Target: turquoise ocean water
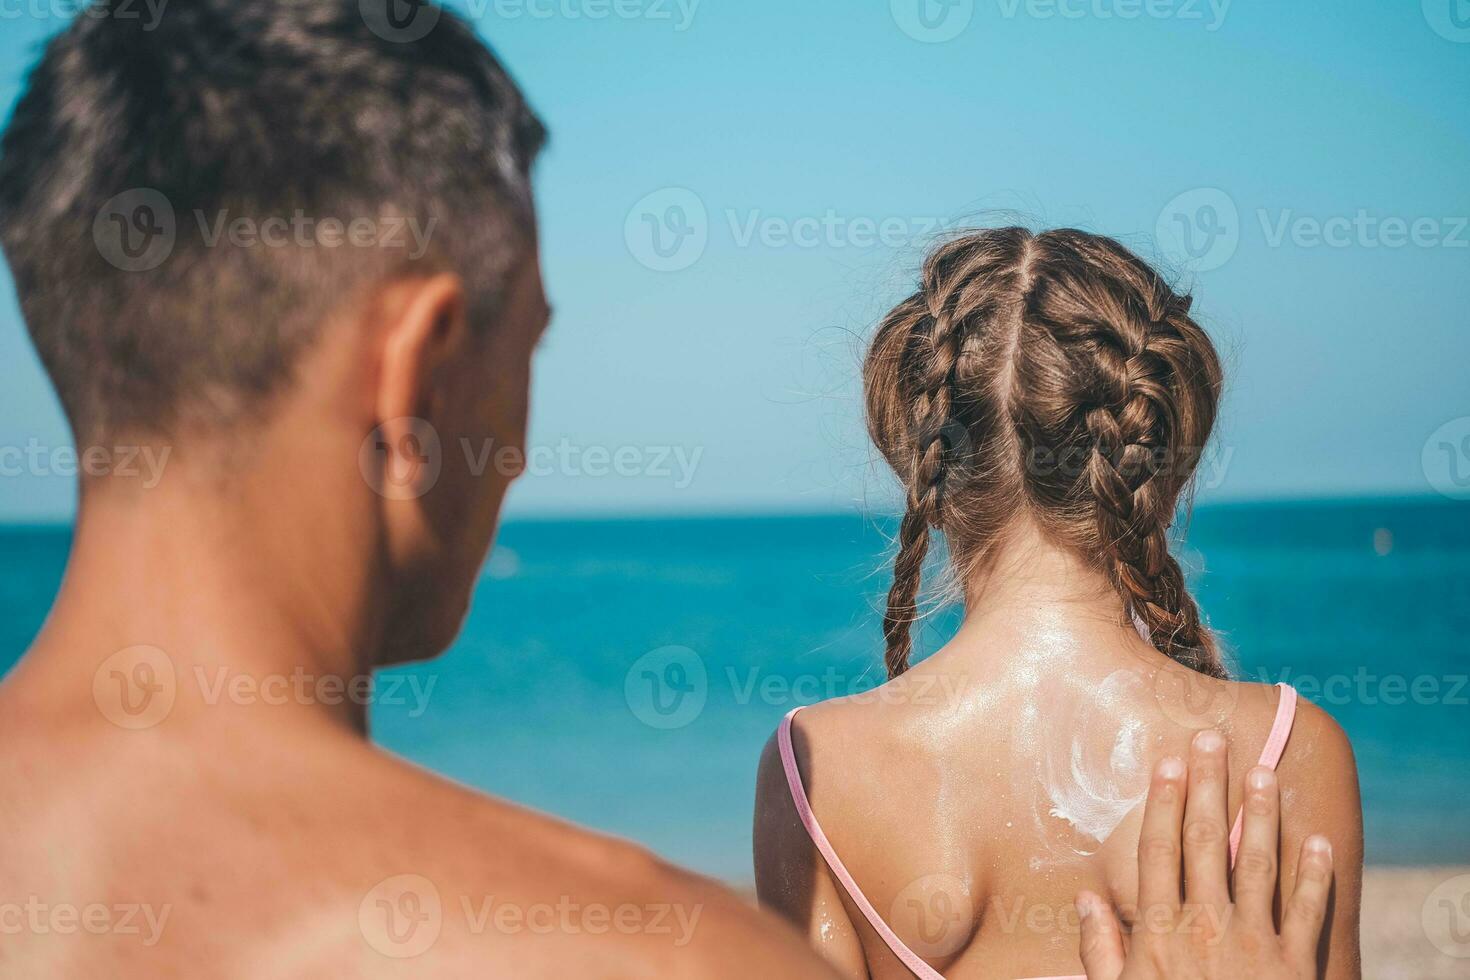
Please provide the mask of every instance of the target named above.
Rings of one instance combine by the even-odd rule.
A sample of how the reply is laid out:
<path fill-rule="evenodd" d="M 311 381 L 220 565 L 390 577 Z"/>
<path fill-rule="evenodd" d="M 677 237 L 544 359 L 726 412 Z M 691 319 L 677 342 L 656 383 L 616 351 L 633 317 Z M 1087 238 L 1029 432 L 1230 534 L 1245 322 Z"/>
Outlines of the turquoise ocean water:
<path fill-rule="evenodd" d="M 881 682 L 878 603 L 885 587 L 886 521 L 836 517 L 526 522 L 509 524 L 485 572 L 465 634 L 445 658 L 407 670 L 419 686 L 382 687 L 373 714 L 374 734 L 386 747 L 465 782 L 649 845 L 670 858 L 731 880 L 749 880 L 749 822 L 757 755 L 781 716 L 793 705 L 859 690 Z M 1226 632 L 1244 676 L 1295 683 L 1335 715 L 1353 738 L 1362 777 L 1370 863 L 1470 863 L 1470 504 L 1400 500 L 1219 506 L 1197 510 L 1188 531 L 1189 564 L 1204 568 L 1198 593 L 1214 624 Z M 69 536 L 64 528 L 0 529 L 0 670 L 8 669 L 41 624 L 62 569 Z M 954 615 L 940 615 L 926 627 L 921 645 L 932 649 L 954 625 Z"/>

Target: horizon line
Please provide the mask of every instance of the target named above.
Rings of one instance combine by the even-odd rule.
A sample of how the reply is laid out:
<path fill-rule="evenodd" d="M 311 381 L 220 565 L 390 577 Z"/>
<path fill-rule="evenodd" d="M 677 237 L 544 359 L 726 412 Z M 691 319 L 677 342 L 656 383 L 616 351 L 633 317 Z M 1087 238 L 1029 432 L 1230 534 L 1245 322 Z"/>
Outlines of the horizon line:
<path fill-rule="evenodd" d="M 880 520 L 897 520 L 903 515 L 897 510 L 853 506 L 817 508 L 785 507 L 719 508 L 670 512 L 637 509 L 581 510 L 533 510 L 508 516 L 500 522 L 501 528 L 521 524 L 572 523 L 715 521 L 722 520 L 737 521 L 789 519 L 858 518 Z M 1470 500 L 1459 500 L 1429 491 L 1408 493 L 1390 491 L 1355 494 L 1289 495 L 1233 498 L 1195 503 L 1189 510 L 1197 512 L 1266 507 L 1340 506 L 1356 504 L 1439 505 L 1470 505 Z M 55 530 L 72 528 L 75 517 L 0 518 L 0 530 Z"/>

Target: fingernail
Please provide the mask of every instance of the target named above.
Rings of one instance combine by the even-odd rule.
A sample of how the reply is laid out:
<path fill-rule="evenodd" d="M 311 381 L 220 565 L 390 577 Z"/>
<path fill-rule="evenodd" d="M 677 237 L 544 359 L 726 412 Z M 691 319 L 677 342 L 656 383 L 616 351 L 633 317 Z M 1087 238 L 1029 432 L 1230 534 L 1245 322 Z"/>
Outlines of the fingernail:
<path fill-rule="evenodd" d="M 1174 757 L 1169 757 L 1162 760 L 1158 766 L 1158 774 L 1166 779 L 1179 779 L 1185 774 L 1185 766 L 1182 760 Z"/>
<path fill-rule="evenodd" d="M 1262 791 L 1270 789 L 1275 779 L 1275 774 L 1271 769 L 1264 767 L 1257 767 L 1248 774 L 1248 785 L 1251 790 Z"/>
<path fill-rule="evenodd" d="M 1214 730 L 1205 730 L 1198 733 L 1194 739 L 1194 747 L 1203 752 L 1212 752 L 1220 750 L 1224 745 L 1224 740 L 1220 733 Z"/>
<path fill-rule="evenodd" d="M 1079 897 L 1076 903 L 1079 915 L 1084 920 L 1089 919 L 1092 915 L 1094 911 L 1093 900 L 1091 896 L 1084 895 Z"/>
<path fill-rule="evenodd" d="M 1332 849 L 1330 841 L 1325 837 L 1318 835 L 1314 835 L 1307 840 L 1307 849 L 1310 854 L 1323 857 L 1330 859 L 1332 855 Z"/>

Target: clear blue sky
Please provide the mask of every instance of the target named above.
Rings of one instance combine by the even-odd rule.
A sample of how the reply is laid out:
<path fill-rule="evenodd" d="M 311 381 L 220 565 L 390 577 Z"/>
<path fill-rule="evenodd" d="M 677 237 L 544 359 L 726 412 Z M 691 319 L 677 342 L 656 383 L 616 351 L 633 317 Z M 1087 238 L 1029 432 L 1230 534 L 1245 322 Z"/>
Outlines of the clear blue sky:
<path fill-rule="evenodd" d="M 882 505 L 890 490 L 860 431 L 856 380 L 862 337 L 904 289 L 935 222 L 994 221 L 1012 211 L 1028 223 L 1071 224 L 1120 236 L 1150 257 L 1185 261 L 1175 230 L 1193 221 L 1196 307 L 1228 356 L 1230 389 L 1221 431 L 1223 470 L 1203 499 L 1431 492 L 1420 455 L 1431 432 L 1470 413 L 1470 42 L 1462 0 L 1378 0 L 1330 5 L 1184 0 L 951 0 L 950 20 L 918 20 L 912 0 L 700 0 L 639 0 L 463 0 L 554 131 L 538 176 L 548 282 L 558 316 L 539 364 L 533 436 L 539 446 L 639 450 L 640 476 L 591 476 L 582 457 L 524 481 L 512 498 L 513 512 L 812 510 Z M 66 445 L 65 428 L 24 337 L 7 279 L 0 291 L 0 446 Z M 62 0 L 20 0 L 0 14 L 0 104 L 9 106 L 39 40 L 61 27 Z M 65 477 L 0 475 L 0 520 L 66 516 L 73 494 Z M 658 464 L 661 447 L 678 447 L 694 476 Z M 684 247 L 660 258 L 647 221 L 663 224 L 660 244 Z"/>

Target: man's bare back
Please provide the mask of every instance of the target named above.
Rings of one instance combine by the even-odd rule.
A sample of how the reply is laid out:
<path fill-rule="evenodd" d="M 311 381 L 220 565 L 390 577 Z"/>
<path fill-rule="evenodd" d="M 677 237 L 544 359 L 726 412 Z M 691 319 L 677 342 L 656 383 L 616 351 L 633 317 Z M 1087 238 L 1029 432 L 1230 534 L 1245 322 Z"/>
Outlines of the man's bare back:
<path fill-rule="evenodd" d="M 295 706 L 198 705 L 184 682 L 165 721 L 149 729 L 120 728 L 92 703 L 40 703 L 23 672 L 0 690 L 0 876 L 5 883 L 6 942 L 0 948 L 0 976 L 40 977 L 200 975 L 307 977 L 485 976 L 488 967 L 504 967 L 518 976 L 679 976 L 810 975 L 811 959 L 799 942 L 722 888 L 666 865 L 642 850 L 468 790 L 373 748 L 335 719 L 315 717 Z"/>

